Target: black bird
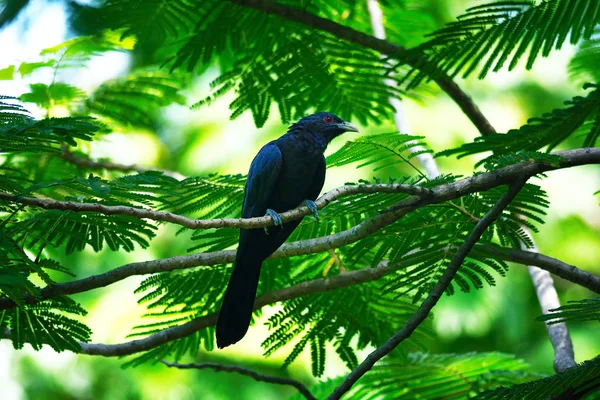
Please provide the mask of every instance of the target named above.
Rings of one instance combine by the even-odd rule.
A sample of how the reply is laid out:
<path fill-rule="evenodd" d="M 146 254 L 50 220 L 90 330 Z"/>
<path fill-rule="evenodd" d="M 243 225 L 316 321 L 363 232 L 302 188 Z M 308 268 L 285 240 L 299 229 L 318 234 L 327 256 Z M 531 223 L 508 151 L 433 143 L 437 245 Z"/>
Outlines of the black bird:
<path fill-rule="evenodd" d="M 291 126 L 286 134 L 262 147 L 251 164 L 245 188 L 245 194 L 241 217 L 246 218 L 268 215 L 273 218 L 275 226 L 263 229 L 241 229 L 235 264 L 225 293 L 216 328 L 217 345 L 220 349 L 242 340 L 248 329 L 256 294 L 262 262 L 281 246 L 302 220 L 296 220 L 283 224 L 278 214 L 297 207 L 302 204 L 308 206 L 317 218 L 317 209 L 314 203 L 324 184 L 326 164 L 323 154 L 329 142 L 334 138 L 347 131 L 359 132 L 356 127 L 331 113 L 320 112 L 303 118 Z"/>

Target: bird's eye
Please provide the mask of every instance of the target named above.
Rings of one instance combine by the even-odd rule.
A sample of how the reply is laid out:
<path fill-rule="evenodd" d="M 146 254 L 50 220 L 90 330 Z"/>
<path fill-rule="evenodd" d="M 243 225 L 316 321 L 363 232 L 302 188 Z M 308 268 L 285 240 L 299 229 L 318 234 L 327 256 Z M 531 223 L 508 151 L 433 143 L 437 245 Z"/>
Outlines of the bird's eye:
<path fill-rule="evenodd" d="M 331 123 L 333 120 L 334 119 L 330 116 L 326 116 L 325 115 L 324 120 L 327 123 Z"/>

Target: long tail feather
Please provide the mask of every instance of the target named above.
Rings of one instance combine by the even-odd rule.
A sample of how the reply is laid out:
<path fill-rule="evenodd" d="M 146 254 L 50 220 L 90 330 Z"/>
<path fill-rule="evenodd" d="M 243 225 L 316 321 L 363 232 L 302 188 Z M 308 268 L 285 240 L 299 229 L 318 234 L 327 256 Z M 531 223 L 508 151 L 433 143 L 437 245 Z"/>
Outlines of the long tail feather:
<path fill-rule="evenodd" d="M 224 298 L 219 315 L 216 329 L 217 347 L 222 348 L 228 346 L 237 342 L 243 338 L 247 331 L 250 323 L 259 279 L 262 260 L 247 258 L 236 261 Z"/>
<path fill-rule="evenodd" d="M 261 229 L 241 230 L 239 246 L 234 267 L 224 298 L 218 320 L 216 329 L 217 347 L 222 348 L 234 344 L 243 338 L 249 327 L 256 295 L 262 262 L 268 257 L 285 241 L 301 221 L 297 220 L 286 224 L 281 228 L 274 227 L 268 235 Z"/>

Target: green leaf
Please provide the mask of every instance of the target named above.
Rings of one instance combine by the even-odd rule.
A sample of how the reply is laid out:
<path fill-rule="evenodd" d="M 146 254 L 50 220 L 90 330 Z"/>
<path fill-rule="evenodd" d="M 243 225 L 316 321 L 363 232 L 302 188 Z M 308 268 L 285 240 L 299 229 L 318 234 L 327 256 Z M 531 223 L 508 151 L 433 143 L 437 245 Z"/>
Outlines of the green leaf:
<path fill-rule="evenodd" d="M 68 211 L 50 210 L 34 214 L 30 217 L 16 223 L 11 227 L 10 231 L 17 241 L 22 241 L 29 248 L 36 246 L 48 246 L 57 247 L 65 244 L 67 254 L 77 251 L 82 251 L 86 245 L 90 245 L 94 251 L 99 252 L 106 244 L 113 252 L 122 249 L 129 252 L 134 250 L 134 244 L 139 244 L 143 249 L 149 246 L 148 240 L 155 236 L 156 227 L 143 220 L 124 215 L 105 216 L 94 213 L 76 213 Z"/>
<path fill-rule="evenodd" d="M 10 328 L 10 338 L 15 349 L 22 349 L 25 343 L 29 343 L 35 350 L 40 350 L 44 344 L 48 344 L 57 352 L 68 350 L 78 353 L 81 348 L 79 342 L 86 342 L 90 341 L 91 330 L 82 323 L 64 315 L 67 314 L 84 315 L 88 313 L 78 304 L 66 297 L 59 297 L 49 300 L 45 300 L 35 304 L 19 307 L 9 310 L 0 311 L 0 328 Z"/>
<path fill-rule="evenodd" d="M 361 379 L 357 383 L 348 394 L 348 398 L 384 398 L 389 399 L 402 398 L 427 399 L 454 399 L 477 398 L 483 391 L 496 388 L 501 385 L 521 383 L 531 380 L 533 376 L 526 372 L 527 365 L 521 360 L 516 359 L 511 355 L 499 353 L 482 353 L 444 354 L 434 355 L 422 353 L 411 353 L 405 360 L 391 360 L 387 359 L 378 363 Z"/>
<path fill-rule="evenodd" d="M 600 322 L 600 298 L 593 298 L 587 299 L 573 301 L 569 301 L 567 305 L 562 306 L 556 309 L 551 309 L 548 313 L 536 318 L 539 321 L 547 321 L 548 324 L 553 324 L 571 321 L 596 321 Z"/>
<path fill-rule="evenodd" d="M 312 374 L 317 377 L 323 374 L 326 355 L 324 349 L 326 343 L 333 343 L 337 352 L 349 366 L 355 364 L 356 360 L 355 350 L 348 347 L 348 342 L 357 336 L 358 341 L 357 348 L 361 349 L 369 345 L 378 346 L 389 338 L 414 312 L 417 307 L 404 300 L 398 300 L 380 293 L 381 286 L 375 283 L 365 284 L 330 293 L 312 294 L 284 302 L 283 309 L 269 319 L 270 336 L 262 342 L 266 357 L 294 341 L 295 345 L 285 360 L 284 366 L 291 364 L 307 346 L 311 349 Z M 406 344 L 399 349 L 400 354 L 405 353 L 407 348 L 421 348 L 420 341 L 430 335 L 428 324 L 420 327 Z"/>
<path fill-rule="evenodd" d="M 135 44 L 135 39 L 124 37 L 122 31 L 114 30 L 104 30 L 95 35 L 89 36 L 81 36 L 64 42 L 58 45 L 42 50 L 39 55 L 53 59 L 55 68 L 66 68 L 79 67 L 93 57 L 108 51 L 119 51 L 132 50 Z"/>
<path fill-rule="evenodd" d="M 13 80 L 14 78 L 15 67 L 14 66 L 10 66 L 3 69 L 0 69 L 0 80 Z"/>
<path fill-rule="evenodd" d="M 597 398 L 600 381 L 600 358 L 596 357 L 556 375 L 542 379 L 509 387 L 503 387 L 479 395 L 477 399 L 493 399 L 516 400 L 524 399 L 539 400 L 545 400 L 550 398 L 575 399 L 592 399 Z"/>
<path fill-rule="evenodd" d="M 490 166 L 502 162 L 498 155 L 507 155 L 517 161 L 520 154 L 524 154 L 537 161 L 553 164 L 559 161 L 535 152 L 545 147 L 548 152 L 560 144 L 570 136 L 577 132 L 586 133 L 583 146 L 593 146 L 600 135 L 600 90 L 597 85 L 589 84 L 583 88 L 592 88 L 591 92 L 585 97 L 575 97 L 571 100 L 564 103 L 569 107 L 555 110 L 538 118 L 531 118 L 527 124 L 517 129 L 511 130 L 504 134 L 494 134 L 478 138 L 474 142 L 464 144 L 459 148 L 442 151 L 436 156 L 445 156 L 457 154 L 458 158 L 483 152 L 493 151 L 494 155 L 479 161 L 476 165 L 486 163 Z"/>
<path fill-rule="evenodd" d="M 120 124 L 147 127 L 153 127 L 160 107 L 166 106 L 174 103 L 185 104 L 185 97 L 179 93 L 185 82 L 181 77 L 157 72 L 139 72 L 128 77 L 103 83 L 85 102 L 85 108 L 87 112 L 97 116 L 107 118 Z"/>
<path fill-rule="evenodd" d="M 547 57 L 553 49 L 559 50 L 568 38 L 570 44 L 577 44 L 580 39 L 590 39 L 595 26 L 600 22 L 600 3 L 586 0 L 550 0 L 538 2 L 530 1 L 502 0 L 479 4 L 470 8 L 454 22 L 449 23 L 446 27 L 433 33 L 433 39 L 421 47 L 439 70 L 431 67 L 423 69 L 413 78 L 409 86 L 414 87 L 428 75 L 433 76 L 440 70 L 455 76 L 461 73 L 464 78 L 479 69 L 479 79 L 484 78 L 490 70 L 498 71 L 508 62 L 508 69 L 513 70 L 523 56 L 528 52 L 526 68 L 530 70 L 539 55 Z"/>
<path fill-rule="evenodd" d="M 60 144 L 65 143 L 74 146 L 78 145 L 75 139 L 91 141 L 94 133 L 100 130 L 100 125 L 91 118 L 85 117 L 50 118 L 36 121 L 30 118 L 18 109 L 16 114 L 13 112 L 9 113 L 8 123 L 0 124 L 0 152 L 10 152 L 14 153 L 27 152 L 48 152 L 57 153 L 61 152 Z"/>
<path fill-rule="evenodd" d="M 18 71 L 22 78 L 27 76 L 41 68 L 49 67 L 53 67 L 55 64 L 55 60 L 50 60 L 46 61 L 34 62 L 22 62 L 19 66 Z"/>
<path fill-rule="evenodd" d="M 353 141 L 348 141 L 341 149 L 326 158 L 328 167 L 335 167 L 357 162 L 361 163 L 356 167 L 358 168 L 375 164 L 374 171 L 398 164 L 406 163 L 416 168 L 409 160 L 410 156 L 403 153 L 410 149 L 427 146 L 426 144 L 419 141 L 425 137 L 394 133 L 385 133 L 385 134 L 362 136 Z M 426 149 L 425 152 L 432 152 Z"/>
<path fill-rule="evenodd" d="M 40 107 L 49 110 L 54 106 L 64 105 L 68 105 L 84 97 L 85 93 L 80 89 L 64 83 L 53 83 L 50 86 L 40 83 L 30 85 L 30 92 L 21 95 L 20 99 L 25 102 L 35 103 Z"/>
<path fill-rule="evenodd" d="M 18 99 L 10 96 L 6 96 L 0 95 L 0 129 L 6 129 L 6 126 L 2 125 L 17 124 L 32 119 L 29 113 L 21 104 L 15 103 Z"/>

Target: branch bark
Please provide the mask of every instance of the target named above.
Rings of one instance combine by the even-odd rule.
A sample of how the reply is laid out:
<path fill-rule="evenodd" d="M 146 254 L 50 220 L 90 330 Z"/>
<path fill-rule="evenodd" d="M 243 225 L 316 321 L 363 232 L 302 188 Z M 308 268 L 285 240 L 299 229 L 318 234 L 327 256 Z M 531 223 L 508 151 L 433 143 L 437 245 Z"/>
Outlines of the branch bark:
<path fill-rule="evenodd" d="M 516 196 L 524 185 L 527 180 L 521 180 L 509 186 L 507 191 L 490 210 L 476 225 L 464 242 L 456 252 L 449 265 L 431 291 L 429 295 L 416 312 L 397 333 L 381 346 L 367 356 L 365 360 L 355 368 L 337 388 L 326 398 L 330 400 L 337 400 L 350 390 L 354 383 L 372 368 L 376 362 L 388 354 L 412 334 L 417 327 L 426 319 L 431 311 L 448 287 L 465 259 L 487 228 L 497 219 Z"/>
<path fill-rule="evenodd" d="M 544 323 L 554 351 L 554 358 L 553 365 L 556 372 L 562 372 L 577 365 L 574 359 L 574 350 L 567 326 L 564 322 L 554 324 Z M 528 265 L 527 268 L 536 291 L 541 310 L 543 314 L 548 314 L 550 309 L 555 309 L 561 306 L 555 286 L 549 272 L 532 265 Z M 533 239 L 529 231 L 525 230 L 527 234 L 533 242 Z M 538 248 L 534 247 L 533 252 L 538 253 Z M 525 248 L 523 242 L 520 247 Z"/>
<path fill-rule="evenodd" d="M 275 384 L 292 386 L 298 390 L 306 399 L 313 400 L 318 400 L 310 392 L 307 387 L 300 382 L 294 379 L 277 377 L 258 373 L 258 372 L 238 366 L 232 365 L 225 365 L 207 362 L 203 363 L 180 364 L 173 362 L 162 361 L 166 366 L 181 369 L 211 369 L 220 372 L 225 372 L 236 373 L 250 377 L 255 380 Z"/>
<path fill-rule="evenodd" d="M 274 221 L 268 216 L 249 218 L 223 218 L 207 220 L 191 219 L 177 214 L 127 206 L 108 206 L 98 203 L 80 203 L 68 201 L 60 201 L 44 198 L 25 197 L 4 192 L 0 192 L 0 199 L 28 206 L 46 209 L 68 210 L 79 212 L 95 212 L 107 215 L 126 215 L 138 218 L 177 224 L 190 229 L 235 228 L 258 228 L 272 226 Z M 332 190 L 324 194 L 315 202 L 318 208 L 321 209 L 333 201 L 341 197 L 358 194 L 381 193 L 404 193 L 416 196 L 430 196 L 430 189 L 404 184 L 371 184 L 369 185 L 346 185 Z M 313 213 L 305 206 L 301 206 L 294 209 L 280 214 L 283 223 L 299 219 Z"/>
<path fill-rule="evenodd" d="M 530 177 L 543 172 L 587 164 L 600 164 L 600 148 L 581 148 L 550 153 L 564 158 L 556 165 L 545 164 L 541 162 L 523 162 L 429 189 L 417 186 L 396 184 L 346 185 L 329 191 L 315 201 L 319 210 L 340 197 L 356 194 L 381 193 L 406 193 L 413 196 L 397 206 L 385 211 L 391 212 L 399 208 L 411 206 L 420 206 L 419 199 L 425 202 L 434 199 L 438 202 L 454 199 L 466 194 L 473 193 L 509 183 L 522 177 Z M 268 216 L 251 218 L 225 218 L 205 220 L 190 219 L 177 214 L 127 206 L 107 206 L 97 203 L 62 202 L 51 199 L 27 197 L 0 192 L 0 199 L 20 204 L 47 209 L 69 210 L 79 212 L 96 212 L 106 215 L 127 215 L 145 219 L 175 223 L 191 229 L 230 228 L 259 228 L 273 225 L 272 218 Z M 307 207 L 301 206 L 280 214 L 284 223 L 313 214 Z"/>
<path fill-rule="evenodd" d="M 574 283 L 578 284 L 600 295 L 600 276 L 581 270 L 574 266 L 554 258 L 536 252 L 516 249 L 502 248 L 486 245 L 477 245 L 475 251 L 480 251 L 506 261 L 510 261 L 529 266 L 534 266 Z"/>
<path fill-rule="evenodd" d="M 40 299 L 42 300 L 64 295 L 70 295 L 85 292 L 110 285 L 131 276 L 145 275 L 203 266 L 210 266 L 231 263 L 235 260 L 235 250 L 225 250 L 209 253 L 203 253 L 128 264 L 104 273 L 69 282 L 50 285 L 41 290 Z M 600 277 L 558 260 L 541 254 L 527 251 L 486 245 L 477 245 L 473 252 L 487 256 L 491 255 L 505 261 L 510 261 L 526 265 L 533 265 L 548 271 L 562 278 L 600 294 Z M 297 243 L 301 243 L 300 241 L 282 245 L 270 258 L 282 258 L 290 256 L 289 246 L 301 248 Z M 13 308 L 17 305 L 9 298 L 1 298 L 0 303 L 0 310 Z M 31 304 L 39 300 L 29 295 L 24 301 Z M 408 260 L 413 263 L 419 260 L 408 257 L 400 265 L 407 265 Z M 362 283 L 362 279 L 355 282 Z"/>
<path fill-rule="evenodd" d="M 289 7 L 270 0 L 227 0 L 233 3 L 302 24 L 309 27 L 333 34 L 338 38 L 351 42 L 405 62 L 410 66 L 421 69 L 433 67 L 424 54 L 418 52 L 414 49 L 409 50 L 403 47 L 350 28 L 300 9 Z M 431 78 L 451 97 L 477 128 L 482 135 L 495 134 L 495 130 L 470 97 L 446 74 L 440 71 Z"/>
<path fill-rule="evenodd" d="M 346 231 L 318 238 L 284 244 L 272 257 L 276 258 L 310 254 L 339 247 L 353 243 L 397 220 L 415 208 L 459 198 L 464 195 L 506 184 L 523 177 L 529 177 L 538 173 L 554 169 L 592 163 L 600 163 L 600 149 L 590 149 L 586 148 L 555 153 L 565 158 L 558 167 L 535 162 L 525 162 L 429 189 L 416 188 L 419 193 L 428 193 L 426 197 L 412 196 L 393 207 L 392 211 L 379 214 Z M 233 262 L 235 255 L 234 250 L 224 250 L 211 253 L 204 253 L 129 264 L 108 272 L 68 283 L 51 285 L 41 290 L 41 298 L 45 299 L 58 296 L 79 293 L 111 284 L 130 276 L 169 271 L 203 265 L 215 265 Z M 272 222 L 268 217 L 245 219 L 191 220 L 206 225 L 219 224 L 226 220 L 232 227 L 237 225 L 259 227 L 266 226 Z M 596 290 L 598 282 L 591 274 L 581 273 L 573 279 L 574 273 L 563 272 L 563 276 L 567 276 L 592 290 Z M 57 205 L 63 209 L 70 205 L 83 203 L 58 202 L 45 199 L 19 198 L 13 195 L 7 195 L 12 200 L 18 202 L 27 199 L 36 200 L 30 205 L 38 205 L 38 201 L 47 202 L 48 207 Z M 327 193 L 317 200 L 320 209 L 345 188 L 360 188 L 360 186 L 344 186 Z M 281 214 L 285 222 L 309 212 L 305 207 L 298 208 Z M 14 303 L 8 299 L 0 299 L 0 309 L 14 308 Z M 395 185 L 370 185 L 369 190 L 380 189 Z M 543 257 L 535 261 L 536 265 L 543 262 Z M 36 301 L 32 296 L 25 299 L 30 302 Z M 116 209 L 122 210 L 123 206 Z M 569 268 L 561 268 L 565 271 Z"/>
<path fill-rule="evenodd" d="M 553 366 L 556 372 L 562 372 L 569 368 L 576 366 L 577 364 L 574 359 L 574 351 L 573 346 L 566 323 L 562 322 L 554 324 L 550 324 L 546 322 L 546 329 L 554 351 L 554 357 Z M 560 307 L 560 303 L 557 292 L 549 272 L 532 265 L 528 265 L 527 268 L 536 291 L 541 310 L 543 314 L 548 314 L 549 310 Z"/>
<path fill-rule="evenodd" d="M 408 256 L 401 261 L 392 265 L 385 261 L 381 263 L 375 268 L 364 268 L 359 270 L 342 273 L 336 276 L 326 278 L 307 281 L 282 289 L 266 293 L 258 297 L 255 303 L 254 309 L 314 293 L 322 293 L 378 280 L 398 269 L 424 261 L 422 257 Z M 128 355 L 149 350 L 163 344 L 186 337 L 199 330 L 216 324 L 217 314 L 211 314 L 193 320 L 184 324 L 161 331 L 145 338 L 117 344 L 107 344 L 81 343 L 81 354 L 95 355 L 109 357 Z M 494 249 L 498 255 L 509 261 L 523 260 L 527 263 L 533 261 L 538 260 L 541 255 L 513 249 Z M 171 259 L 147 262 L 157 269 L 137 269 L 147 273 L 171 271 L 175 268 L 168 264 Z M 104 279 L 104 275 L 110 276 L 111 272 L 81 280 L 91 285 Z M 84 284 L 76 280 L 75 285 L 67 284 L 62 284 L 64 290 L 84 289 Z M 193 263 L 194 256 L 183 256 L 190 260 L 176 260 L 175 266 L 179 265 L 185 268 L 186 262 Z M 483 245 L 476 245 L 474 251 L 486 253 L 490 252 L 489 246 Z M 563 273 L 566 277 L 572 278 L 571 266 L 565 266 Z M 560 261 L 551 259 L 556 268 L 562 269 Z M 6 330 L 3 338 L 10 338 L 10 330 Z M 231 251 L 231 257 L 235 257 L 235 252 Z M 541 266 L 549 265 L 546 260 Z M 125 266 L 112 271 L 123 270 Z M 166 265 L 169 269 L 159 269 Z M 7 304 L 2 301 L 2 309 Z M 95 289 L 95 287 L 89 287 L 85 290 Z M 591 274 L 582 271 L 576 273 Z M 600 277 L 595 277 L 596 281 L 600 281 Z"/>
<path fill-rule="evenodd" d="M 385 275 L 390 273 L 394 268 L 398 268 L 402 263 L 390 267 L 386 261 L 379 266 L 375 268 L 366 268 L 355 271 L 343 273 L 339 275 L 327 278 L 308 281 L 286 288 L 263 294 L 256 299 L 254 309 L 258 309 L 268 305 L 313 293 L 321 293 L 340 289 L 360 283 L 364 283 L 380 279 Z M 193 320 L 184 324 L 161 331 L 144 338 L 118 344 L 81 343 L 81 354 L 96 355 L 109 357 L 129 355 L 139 352 L 146 351 L 168 342 L 186 337 L 199 330 L 216 324 L 217 314 L 211 314 Z M 5 332 L 5 338 L 10 337 L 9 332 Z"/>

